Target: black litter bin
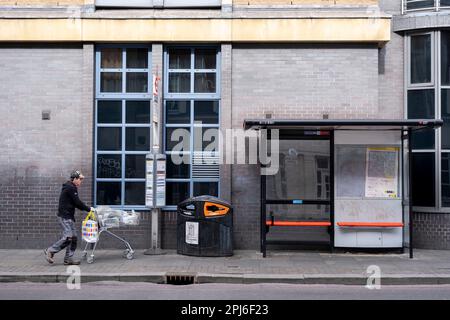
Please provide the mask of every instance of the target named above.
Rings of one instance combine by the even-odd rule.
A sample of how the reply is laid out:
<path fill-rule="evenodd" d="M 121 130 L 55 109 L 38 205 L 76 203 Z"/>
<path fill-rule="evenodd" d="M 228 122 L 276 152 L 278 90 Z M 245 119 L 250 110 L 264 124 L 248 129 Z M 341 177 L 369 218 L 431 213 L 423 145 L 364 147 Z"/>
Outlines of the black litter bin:
<path fill-rule="evenodd" d="M 177 253 L 192 256 L 206 256 L 210 257 L 217 256 L 229 256 L 233 255 L 232 241 L 233 225 L 233 219 L 232 208 L 230 204 L 215 197 L 209 196 L 198 196 L 186 200 L 177 205 Z"/>

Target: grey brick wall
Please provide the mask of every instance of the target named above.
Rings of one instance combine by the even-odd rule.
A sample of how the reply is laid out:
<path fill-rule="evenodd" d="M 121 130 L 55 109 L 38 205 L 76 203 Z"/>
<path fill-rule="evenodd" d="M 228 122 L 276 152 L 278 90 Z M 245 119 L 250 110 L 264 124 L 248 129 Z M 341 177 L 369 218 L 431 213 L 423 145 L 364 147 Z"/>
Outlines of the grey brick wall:
<path fill-rule="evenodd" d="M 177 226 L 177 215 L 175 211 L 166 211 L 161 214 L 161 247 L 167 249 L 175 249 L 177 245 L 177 232 L 176 234 Z"/>
<path fill-rule="evenodd" d="M 415 248 L 432 249 L 440 250 L 441 249 L 450 250 L 450 214 L 446 213 L 414 213 L 414 226 L 413 245 Z"/>
<path fill-rule="evenodd" d="M 2 115 L 0 137 L 0 248 L 43 248 L 59 237 L 59 228 L 56 222 L 56 214 L 61 184 L 66 181 L 71 170 L 75 168 L 81 169 L 87 177 L 80 189 L 80 198 L 88 204 L 92 204 L 93 154 L 93 126 L 94 48 L 92 44 L 79 45 L 0 45 L 0 110 Z M 145 215 L 141 226 L 117 232 L 128 237 L 135 247 L 145 248 L 148 243 L 149 218 Z M 119 245 L 114 240 L 105 238 L 101 247 L 115 247 Z M 45 121 L 41 119 L 42 110 L 50 110 L 52 119 Z M 82 216 L 78 211 L 78 227 Z"/>
<path fill-rule="evenodd" d="M 241 128 L 243 119 L 248 118 L 262 118 L 266 112 L 271 112 L 274 118 L 322 119 L 323 114 L 328 114 L 330 118 L 375 118 L 379 116 L 378 103 L 378 51 L 376 45 L 279 45 L 267 46 L 239 45 L 233 47 L 233 81 L 232 85 L 233 97 L 233 127 Z"/>
<path fill-rule="evenodd" d="M 90 110 L 85 110 L 83 95 L 84 90 L 83 75 L 84 58 L 82 45 L 64 46 L 45 45 L 33 46 L 1 46 L 0 48 L 0 109 L 3 116 L 0 134 L 0 200 L 2 204 L 0 211 L 1 220 L 0 233 L 2 239 L 0 247 L 41 247 L 52 239 L 58 228 L 54 226 L 59 191 L 71 170 L 78 168 L 85 172 L 87 182 L 80 190 L 81 198 L 91 204 L 92 151 L 92 140 L 87 137 L 91 134 L 92 116 L 87 116 Z M 51 113 L 51 120 L 45 121 L 41 120 L 41 112 L 48 109 Z"/>
<path fill-rule="evenodd" d="M 379 117 L 385 119 L 404 119 L 404 39 L 401 35 L 391 32 L 391 40 L 379 50 Z M 380 9 L 384 12 L 393 15 L 397 15 L 401 13 L 401 0 L 379 0 Z"/>
<path fill-rule="evenodd" d="M 232 53 L 232 128 L 242 128 L 244 118 L 264 118 L 266 113 L 271 113 L 273 118 L 284 119 L 321 119 L 325 113 L 331 118 L 379 118 L 384 111 L 379 109 L 378 47 L 372 45 L 234 45 Z M 259 167 L 254 165 L 232 165 L 232 201 L 235 211 L 235 243 L 237 248 L 259 248 L 260 190 Z"/>

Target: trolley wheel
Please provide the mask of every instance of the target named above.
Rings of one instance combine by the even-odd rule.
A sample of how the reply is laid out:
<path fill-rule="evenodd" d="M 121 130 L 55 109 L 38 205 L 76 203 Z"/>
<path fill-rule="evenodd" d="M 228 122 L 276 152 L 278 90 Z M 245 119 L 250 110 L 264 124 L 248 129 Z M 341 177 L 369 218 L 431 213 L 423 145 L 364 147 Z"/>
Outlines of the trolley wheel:
<path fill-rule="evenodd" d="M 131 250 L 127 249 L 125 250 L 124 250 L 123 254 L 123 258 L 127 258 L 127 257 L 130 252 L 130 251 Z"/>
<path fill-rule="evenodd" d="M 132 260 L 134 257 L 134 252 L 129 252 L 126 256 L 126 257 L 128 260 Z"/>
<path fill-rule="evenodd" d="M 87 252 L 83 252 L 82 257 L 82 259 L 85 259 L 87 256 Z"/>
<path fill-rule="evenodd" d="M 94 261 L 94 257 L 93 256 L 89 256 L 88 258 L 87 256 L 87 262 L 88 264 L 92 264 Z"/>

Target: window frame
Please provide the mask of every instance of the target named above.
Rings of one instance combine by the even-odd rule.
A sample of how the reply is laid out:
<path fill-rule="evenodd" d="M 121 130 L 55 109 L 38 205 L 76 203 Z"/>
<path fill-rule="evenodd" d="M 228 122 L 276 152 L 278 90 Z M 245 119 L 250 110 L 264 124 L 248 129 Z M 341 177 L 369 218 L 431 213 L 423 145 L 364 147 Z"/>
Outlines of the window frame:
<path fill-rule="evenodd" d="M 442 89 L 450 89 L 450 85 L 442 85 L 441 72 L 441 30 L 425 32 L 415 32 L 407 33 L 405 37 L 405 65 L 404 76 L 405 80 L 404 101 L 404 109 L 405 119 L 408 119 L 408 92 L 411 90 L 417 90 L 434 89 L 434 109 L 435 119 L 441 119 L 442 95 Z M 410 61 L 411 53 L 411 36 L 431 34 L 431 47 L 432 56 L 431 60 L 432 66 L 432 80 L 430 83 L 416 84 L 411 84 L 411 77 L 410 79 L 411 67 Z M 442 199 L 442 153 L 448 153 L 450 150 L 443 150 L 441 145 L 442 139 L 442 129 L 435 130 L 435 147 L 431 149 L 413 149 L 412 153 L 435 153 L 435 207 L 429 207 L 413 206 L 414 211 L 429 213 L 450 213 L 450 207 L 444 207 Z M 405 153 L 407 156 L 407 149 Z M 409 191 L 408 198 L 409 200 Z"/>
<path fill-rule="evenodd" d="M 204 45 L 195 45 L 191 46 L 181 45 L 169 45 L 164 48 L 164 78 L 168 80 L 164 82 L 164 104 L 163 111 L 164 117 L 163 144 L 164 152 L 169 157 L 173 152 L 166 150 L 166 136 L 167 128 L 186 128 L 191 130 L 190 141 L 190 150 L 182 153 L 188 154 L 190 158 L 189 178 L 170 178 L 166 177 L 166 182 L 189 182 L 189 196 L 192 197 L 194 193 L 194 184 L 200 182 L 212 182 L 217 183 L 218 196 L 220 193 L 220 175 L 216 178 L 193 178 L 193 159 L 195 154 L 203 151 L 194 151 L 194 137 L 193 133 L 195 128 L 216 128 L 220 131 L 221 115 L 221 75 L 221 50 L 220 45 L 215 44 L 211 45 L 206 44 Z M 216 124 L 199 124 L 194 122 L 195 101 L 217 101 L 219 110 L 218 121 Z M 167 101 L 188 101 L 190 105 L 190 123 L 167 123 L 166 114 Z M 178 72 L 189 72 L 190 76 L 190 93 L 185 93 L 169 92 L 169 74 Z M 169 49 L 190 49 L 190 69 L 169 69 Z M 195 49 L 212 49 L 216 50 L 216 69 L 195 69 Z M 205 72 L 216 74 L 216 91 L 213 93 L 195 93 L 195 74 Z M 162 210 L 171 211 L 176 210 L 176 205 L 166 205 Z M 218 151 L 214 153 L 220 159 L 221 149 L 220 147 L 222 142 L 219 134 Z"/>
<path fill-rule="evenodd" d="M 435 35 L 431 32 L 422 32 L 418 33 L 409 34 L 407 38 L 408 39 L 407 44 L 407 53 L 408 51 L 407 58 L 407 80 L 408 88 L 413 88 L 418 87 L 420 88 L 426 86 L 430 86 L 434 87 L 435 83 L 435 76 L 436 74 L 435 69 L 436 61 L 435 57 L 436 53 L 435 46 L 436 41 L 435 40 Z M 431 56 L 430 67 L 431 73 L 430 78 L 431 76 L 431 81 L 422 83 L 412 83 L 411 74 L 411 61 L 412 63 L 411 56 L 411 38 L 415 36 L 423 36 L 426 35 L 430 35 Z"/>
<path fill-rule="evenodd" d="M 443 204 L 442 189 L 444 185 L 442 181 L 442 171 L 443 173 L 442 166 L 442 154 L 445 154 L 443 153 L 450 155 L 450 151 L 441 151 L 440 158 L 440 171 L 439 178 L 441 179 L 439 191 L 440 195 L 442 210 L 442 211 L 446 212 L 450 212 L 450 206 L 444 206 Z M 448 170 L 449 172 L 450 170 L 450 169 Z M 449 186 L 450 184 L 450 183 L 448 184 Z"/>
<path fill-rule="evenodd" d="M 97 183 L 102 182 L 120 182 L 121 186 L 121 205 L 108 205 L 108 207 L 129 210 L 133 209 L 138 210 L 144 210 L 148 209 L 145 205 L 145 199 L 143 205 L 127 205 L 125 192 L 127 183 L 139 182 L 144 184 L 144 191 L 145 189 L 146 177 L 138 178 L 126 178 L 126 159 L 128 155 L 141 155 L 145 157 L 151 150 L 153 141 L 152 128 L 152 112 L 153 108 L 152 99 L 152 46 L 149 44 L 103 44 L 95 46 L 95 81 L 94 120 L 94 185 L 93 189 L 94 193 L 94 204 L 97 205 Z M 98 178 L 97 175 L 98 156 L 103 154 L 107 155 L 120 155 L 121 161 L 121 178 Z M 109 128 L 114 127 L 121 128 L 121 150 L 112 151 L 102 150 L 98 150 L 98 128 Z M 127 128 L 147 128 L 149 136 L 149 150 L 137 151 L 126 151 L 126 134 Z M 121 101 L 121 123 L 98 123 L 98 101 Z M 143 101 L 148 102 L 150 119 L 148 123 L 127 123 L 126 114 L 126 105 L 128 101 Z M 100 88 L 101 72 L 109 72 L 112 70 L 119 70 L 122 74 L 122 92 L 118 93 L 114 92 L 101 92 Z M 146 72 L 148 76 L 147 91 L 144 93 L 126 93 L 126 74 L 131 72 Z M 105 48 L 122 48 L 122 69 L 111 69 L 101 68 L 101 50 Z M 147 49 L 147 68 L 126 68 L 126 50 L 130 48 L 140 48 Z"/>
<path fill-rule="evenodd" d="M 168 79 L 164 83 L 164 96 L 165 100 L 171 100 L 175 99 L 184 100 L 198 99 L 209 100 L 220 100 L 221 87 L 220 82 L 220 73 L 221 65 L 220 67 L 221 56 L 220 47 L 211 45 L 187 46 L 181 45 L 179 46 L 175 45 L 165 46 L 164 53 L 164 79 Z M 169 57 L 168 51 L 171 49 L 190 49 L 191 53 L 190 59 L 191 63 L 190 69 L 168 69 Z M 217 49 L 216 58 L 216 69 L 195 69 L 195 49 Z M 198 93 L 194 92 L 195 86 L 195 73 L 216 73 L 216 92 L 212 93 Z M 169 73 L 187 73 L 189 72 L 190 76 L 190 92 L 186 93 L 177 93 L 169 92 Z"/>
<path fill-rule="evenodd" d="M 143 45 L 135 44 L 129 44 L 125 45 L 115 44 L 105 44 L 96 46 L 95 55 L 95 80 L 96 86 L 95 85 L 96 99 L 117 97 L 119 98 L 125 96 L 128 98 L 145 99 L 152 99 L 152 64 L 151 66 L 152 59 L 151 55 L 152 53 L 151 49 L 152 49 L 151 45 L 141 44 Z M 148 48 L 148 64 L 147 68 L 126 68 L 126 49 L 132 48 Z M 133 92 L 127 93 L 126 90 L 126 75 L 129 73 L 138 73 L 141 72 L 148 72 L 147 87 L 148 89 L 146 93 Z M 122 75 L 122 92 L 101 92 L 100 88 L 101 86 L 101 72 L 120 72 Z M 106 48 L 122 48 L 122 68 L 101 68 L 101 49 Z"/>

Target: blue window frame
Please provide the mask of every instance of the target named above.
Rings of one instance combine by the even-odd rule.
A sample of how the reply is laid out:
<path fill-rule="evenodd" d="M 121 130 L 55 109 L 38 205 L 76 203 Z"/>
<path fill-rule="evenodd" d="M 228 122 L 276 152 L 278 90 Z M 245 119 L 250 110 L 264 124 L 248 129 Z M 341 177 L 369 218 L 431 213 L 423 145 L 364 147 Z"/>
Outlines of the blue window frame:
<path fill-rule="evenodd" d="M 151 80 L 151 45 L 104 45 L 96 48 L 96 84 L 95 107 L 95 161 L 94 170 L 95 174 L 94 195 L 95 204 L 126 208 L 145 208 L 145 157 L 151 147 L 151 99 L 152 95 Z"/>
<path fill-rule="evenodd" d="M 219 160 L 220 96 L 220 49 L 216 46 L 198 46 L 194 47 L 178 46 L 165 47 L 164 58 L 165 63 L 164 108 L 165 127 L 164 132 L 164 146 L 167 156 L 167 180 L 166 199 L 167 209 L 172 209 L 181 201 L 189 197 L 206 194 L 215 196 L 219 196 Z M 172 139 L 181 128 L 186 135 L 184 147 L 180 150 L 176 147 L 180 145 L 181 140 Z M 173 156 L 182 156 L 185 161 L 180 164 L 175 161 Z M 201 141 L 194 138 L 201 137 Z"/>

